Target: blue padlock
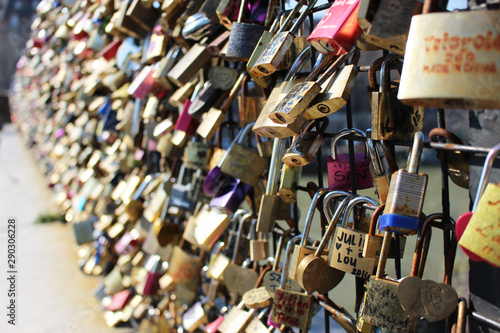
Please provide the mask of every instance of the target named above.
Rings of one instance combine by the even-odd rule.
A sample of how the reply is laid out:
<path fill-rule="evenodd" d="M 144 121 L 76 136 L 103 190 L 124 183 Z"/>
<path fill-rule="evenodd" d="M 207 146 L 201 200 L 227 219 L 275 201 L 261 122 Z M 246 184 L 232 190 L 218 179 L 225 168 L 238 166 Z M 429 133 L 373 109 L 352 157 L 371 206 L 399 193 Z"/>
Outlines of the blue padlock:
<path fill-rule="evenodd" d="M 416 132 L 414 136 L 414 140 L 408 163 L 407 169 L 400 169 L 392 175 L 384 213 L 380 218 L 380 229 L 408 235 L 418 234 L 421 229 L 421 220 L 420 220 L 428 178 L 426 174 L 417 174 L 423 146 L 423 136 L 422 132 Z"/>

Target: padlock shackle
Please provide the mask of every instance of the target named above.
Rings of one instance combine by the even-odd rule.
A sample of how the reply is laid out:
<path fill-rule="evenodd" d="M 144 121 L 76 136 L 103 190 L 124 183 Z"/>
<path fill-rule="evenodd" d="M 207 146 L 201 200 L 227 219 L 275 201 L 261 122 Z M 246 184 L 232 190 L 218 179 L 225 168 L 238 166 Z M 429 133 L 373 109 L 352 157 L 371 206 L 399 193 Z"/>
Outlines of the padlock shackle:
<path fill-rule="evenodd" d="M 285 12 L 285 11 L 279 14 L 281 15 L 284 13 L 288 13 L 287 17 L 283 23 L 279 28 L 276 33 L 277 34 L 282 32 L 290 26 L 295 16 L 300 10 L 304 4 L 305 0 L 300 0 L 293 9 Z M 297 19 L 300 20 L 300 17 Z"/>
<path fill-rule="evenodd" d="M 237 96 L 240 89 L 244 81 L 248 74 L 244 72 L 242 72 L 239 76 L 237 80 L 231 90 L 228 96 L 225 100 L 223 104 L 221 105 L 220 110 L 224 113 L 226 113 L 230 107 L 232 103 Z"/>
<path fill-rule="evenodd" d="M 351 56 L 356 49 L 354 46 L 347 54 L 341 55 L 331 64 L 328 68 L 316 81 L 317 85 L 321 85 L 327 81 L 334 73 L 338 71 L 348 57 Z"/>
<path fill-rule="evenodd" d="M 499 154 L 500 150 L 500 144 L 498 144 L 492 148 L 488 154 L 485 160 L 485 164 L 484 164 L 475 198 L 473 209 L 472 211 L 475 212 L 479 201 L 486 187 L 495 158 Z"/>
<path fill-rule="evenodd" d="M 385 208 L 385 203 L 382 203 L 381 205 L 377 207 L 377 208 L 374 212 L 371 219 L 370 224 L 368 235 L 370 236 L 374 236 L 376 234 L 377 226 L 379 218 L 383 213 Z"/>
<path fill-rule="evenodd" d="M 371 91 L 375 91 L 379 90 L 379 86 L 380 86 L 377 81 L 376 74 L 376 72 L 380 70 L 382 62 L 384 61 L 384 57 L 381 57 L 377 59 L 369 66 L 368 75 L 369 84 Z"/>
<path fill-rule="evenodd" d="M 300 244 L 301 247 L 305 247 L 307 242 L 307 241 L 310 231 L 315 211 L 317 208 L 321 196 L 328 192 L 328 189 L 324 188 L 320 188 L 315 194 L 313 198 L 312 199 L 308 212 L 306 216 L 304 229 L 303 232 L 303 237 Z"/>
<path fill-rule="evenodd" d="M 340 217 L 343 213 L 351 200 L 353 200 L 352 194 L 351 196 L 344 198 L 337 209 L 328 226 L 324 236 L 323 236 L 319 245 L 314 254 L 315 257 L 320 257 L 331 238 L 335 229 L 337 224 Z"/>
<path fill-rule="evenodd" d="M 332 220 L 334 215 L 330 209 L 330 205 L 331 201 L 342 196 L 349 197 L 353 194 L 346 191 L 340 191 L 336 190 L 338 191 L 331 191 L 326 194 L 323 199 L 323 207 L 324 213 L 326 217 L 328 220 Z"/>
<path fill-rule="evenodd" d="M 247 213 L 240 219 L 239 224 L 236 241 L 231 261 L 232 263 L 236 263 L 237 258 L 239 254 L 239 249 L 242 236 L 243 227 L 246 221 L 253 217 L 251 213 Z"/>
<path fill-rule="evenodd" d="M 369 197 L 365 196 L 358 196 L 349 201 L 349 202 L 345 210 L 344 215 L 342 221 L 341 227 L 346 228 L 347 228 L 348 219 L 350 215 L 351 215 L 353 211 L 355 206 L 357 206 L 361 204 L 370 204 L 375 207 L 379 207 L 379 203 L 375 200 Z"/>
<path fill-rule="evenodd" d="M 295 244 L 303 239 L 303 236 L 304 235 L 300 234 L 292 238 L 287 244 L 284 261 L 284 265 L 281 274 L 280 288 L 284 290 L 286 283 L 287 278 L 288 280 L 289 263 L 290 265 L 291 254 L 294 248 Z M 305 238 L 307 239 L 307 237 L 304 237 Z"/>
<path fill-rule="evenodd" d="M 390 65 L 397 60 L 402 58 L 402 55 L 391 53 L 382 61 L 380 72 L 380 79 L 379 92 L 382 93 L 388 93 L 390 89 Z"/>
<path fill-rule="evenodd" d="M 385 268 L 390 248 L 391 240 L 393 232 L 389 231 L 385 231 L 382 245 L 378 264 L 377 267 L 376 276 L 374 276 L 378 279 L 382 279 L 384 277 L 385 273 Z"/>
<path fill-rule="evenodd" d="M 288 229 L 280 236 L 277 247 L 275 255 L 275 261 L 273 265 L 273 270 L 276 271 L 279 269 L 279 266 L 281 254 L 283 250 L 284 244 L 284 239 L 295 229 Z"/>
<path fill-rule="evenodd" d="M 304 11 L 300 14 L 299 18 L 295 21 L 294 25 L 290 28 L 290 33 L 294 35 L 294 37 L 296 33 L 299 29 L 313 8 L 317 2 L 317 0 L 311 0 L 310 2 Z"/>
<path fill-rule="evenodd" d="M 294 78 L 295 78 L 299 71 L 305 63 L 305 62 L 311 55 L 311 46 L 308 44 L 297 57 L 287 73 L 286 77 L 284 78 L 284 82 L 286 82 L 290 81 Z"/>
<path fill-rule="evenodd" d="M 336 160 L 337 158 L 336 145 L 338 140 L 343 137 L 350 135 L 353 135 L 366 138 L 366 134 L 362 130 L 356 129 L 352 128 L 354 129 L 345 129 L 341 130 L 333 136 L 331 146 L 330 156 L 332 160 Z M 365 156 L 366 154 L 366 149 L 367 151 L 366 144 L 365 145 Z"/>
<path fill-rule="evenodd" d="M 151 174 L 147 174 L 144 179 L 141 183 L 138 188 L 134 193 L 132 197 L 132 200 L 138 200 L 140 196 L 144 191 L 148 184 L 153 180 L 153 175 Z"/>
<path fill-rule="evenodd" d="M 240 4 L 238 16 L 237 21 L 237 23 L 242 23 L 243 17 L 245 11 L 246 3 L 247 5 L 247 0 L 240 0 Z"/>
<path fill-rule="evenodd" d="M 276 193 L 276 189 L 279 177 L 279 174 L 281 170 L 281 160 L 284 154 L 285 150 L 285 139 L 281 138 L 274 138 L 273 142 L 273 146 L 272 155 L 270 161 L 269 172 L 267 184 L 266 189 L 266 195 L 273 195 Z"/>
<path fill-rule="evenodd" d="M 373 165 L 374 173 L 378 176 L 383 175 L 384 173 L 377 149 L 374 143 L 371 138 L 372 129 L 368 129 L 365 131 L 366 135 L 366 142 L 371 162 L 372 167 Z"/>
<path fill-rule="evenodd" d="M 252 131 L 252 129 L 255 123 L 255 121 L 249 123 L 243 128 L 242 128 L 238 134 L 237 141 L 235 141 L 239 144 L 243 144 L 244 142 L 244 141 Z"/>
<path fill-rule="evenodd" d="M 423 133 L 419 131 L 414 134 L 413 144 L 409 158 L 407 170 L 409 173 L 416 174 L 418 173 L 419 166 L 422 152 L 424 144 L 423 145 L 424 137 Z"/>

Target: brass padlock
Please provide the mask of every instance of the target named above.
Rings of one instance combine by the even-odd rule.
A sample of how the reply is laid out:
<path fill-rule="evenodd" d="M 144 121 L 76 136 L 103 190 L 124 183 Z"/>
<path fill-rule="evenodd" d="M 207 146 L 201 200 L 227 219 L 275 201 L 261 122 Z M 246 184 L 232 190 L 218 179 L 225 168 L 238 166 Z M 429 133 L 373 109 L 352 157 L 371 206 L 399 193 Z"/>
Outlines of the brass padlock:
<path fill-rule="evenodd" d="M 273 112 L 269 113 L 269 118 L 274 122 L 279 124 L 292 123 L 307 110 L 308 106 L 316 96 L 320 93 L 322 89 L 321 85 L 336 71 L 345 58 L 351 55 L 354 50 L 354 47 L 348 54 L 339 56 L 332 64 L 334 56 L 330 55 L 325 58 L 302 83 L 295 85 L 276 107 Z M 328 68 L 320 76 L 320 73 L 325 67 Z"/>
<path fill-rule="evenodd" d="M 171 81 L 178 86 L 181 87 L 188 83 L 209 60 L 211 56 L 207 50 L 207 46 L 196 42 L 189 50 L 179 61 L 168 73 L 167 77 Z"/>
<path fill-rule="evenodd" d="M 278 124 L 273 122 L 269 117 L 269 116 L 292 88 L 299 82 L 304 80 L 296 78 L 298 72 L 305 62 L 310 56 L 310 47 L 306 47 L 299 55 L 292 66 L 281 84 L 275 86 L 270 95 L 259 116 L 253 129 L 254 132 L 261 136 L 268 137 L 281 138 L 294 136 L 300 133 L 305 121 L 305 117 L 299 116 L 292 124 Z"/>
<path fill-rule="evenodd" d="M 242 84 L 242 91 L 240 96 L 238 96 L 238 118 L 239 126 L 242 127 L 246 126 L 249 122 L 255 122 L 265 103 L 264 96 L 263 98 L 262 93 L 255 95 L 255 92 L 252 96 L 250 93 L 249 86 L 249 79 L 246 75 Z"/>
<path fill-rule="evenodd" d="M 312 0 L 301 14 L 289 31 L 284 30 L 288 29 L 292 20 L 296 13 L 303 5 L 303 1 L 298 2 L 294 9 L 289 13 L 285 22 L 276 33 L 269 42 L 259 58 L 255 63 L 251 70 L 256 76 L 267 76 L 273 74 L 278 69 L 282 67 L 281 64 L 291 48 L 292 48 L 295 36 L 302 24 L 308 16 L 310 11 L 316 3 L 316 0 Z"/>
<path fill-rule="evenodd" d="M 260 178 L 263 171 L 267 163 L 267 159 L 259 155 L 255 149 L 245 147 L 243 144 L 250 133 L 254 123 L 250 123 L 239 132 L 237 139 L 231 145 L 226 154 L 220 163 L 221 171 L 235 178 L 239 179 L 243 182 L 252 186 L 255 186 Z"/>
<path fill-rule="evenodd" d="M 350 197 L 346 197 L 340 204 L 331 220 L 327 230 L 314 254 L 308 256 L 301 260 L 298 266 L 296 277 L 300 286 L 309 293 L 317 292 L 321 294 L 327 293 L 341 282 L 345 274 L 328 264 L 326 259 L 322 257 L 324 250 L 330 239 L 341 215 L 343 211 L 350 201 L 355 200 Z"/>
<path fill-rule="evenodd" d="M 285 153 L 282 160 L 284 164 L 295 167 L 308 165 L 317 153 L 325 139 L 324 135 L 329 123 L 328 118 L 324 118 L 318 121 L 311 121 L 303 132 L 295 137 L 291 145 Z M 314 124 L 318 129 L 317 131 L 312 131 L 311 128 Z M 318 122 L 320 122 L 321 126 L 318 126 Z"/>
<path fill-rule="evenodd" d="M 398 100 L 397 95 L 398 88 L 390 86 L 389 72 L 390 66 L 394 61 L 401 57 L 393 53 L 383 60 L 381 64 L 380 85 L 377 91 L 371 92 L 372 120 L 372 134 L 371 136 L 373 140 L 411 140 L 414 134 L 422 130 L 424 122 L 424 107 L 410 107 L 403 104 Z M 377 63 L 381 60 L 377 60 L 370 68 L 369 76 L 371 89 L 376 86 L 375 79 Z"/>
<path fill-rule="evenodd" d="M 296 193 L 298 184 L 300 182 L 300 178 L 302 173 L 302 167 L 293 167 L 283 164 L 281 172 L 280 184 L 279 189 L 279 193 L 281 200 L 287 203 L 291 204 L 296 203 L 297 199 Z"/>
<path fill-rule="evenodd" d="M 324 83 L 323 91 L 310 103 L 311 105 L 303 114 L 306 119 L 313 119 L 325 117 L 339 110 L 345 106 L 350 97 L 351 92 L 355 82 L 358 71 L 357 63 L 359 58 L 359 51 L 355 51 L 352 62 L 337 70 L 334 75 Z"/>

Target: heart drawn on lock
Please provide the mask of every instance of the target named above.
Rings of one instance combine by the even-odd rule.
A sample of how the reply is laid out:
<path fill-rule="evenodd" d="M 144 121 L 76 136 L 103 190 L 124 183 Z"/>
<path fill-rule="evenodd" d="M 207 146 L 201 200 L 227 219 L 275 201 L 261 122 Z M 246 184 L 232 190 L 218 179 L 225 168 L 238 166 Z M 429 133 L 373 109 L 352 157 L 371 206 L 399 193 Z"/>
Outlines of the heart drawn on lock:
<path fill-rule="evenodd" d="M 338 250 L 342 247 L 342 243 L 337 242 L 335 245 L 337 250 Z"/>
<path fill-rule="evenodd" d="M 434 322 L 442 320 L 448 317 L 456 309 L 458 302 L 458 295 L 454 288 L 448 284 L 440 283 L 430 280 L 422 280 L 422 300 L 426 313 L 424 316 L 429 322 Z"/>
<path fill-rule="evenodd" d="M 298 308 L 297 311 L 296 311 L 299 316 L 302 316 L 304 314 L 304 310 L 300 308 Z"/>

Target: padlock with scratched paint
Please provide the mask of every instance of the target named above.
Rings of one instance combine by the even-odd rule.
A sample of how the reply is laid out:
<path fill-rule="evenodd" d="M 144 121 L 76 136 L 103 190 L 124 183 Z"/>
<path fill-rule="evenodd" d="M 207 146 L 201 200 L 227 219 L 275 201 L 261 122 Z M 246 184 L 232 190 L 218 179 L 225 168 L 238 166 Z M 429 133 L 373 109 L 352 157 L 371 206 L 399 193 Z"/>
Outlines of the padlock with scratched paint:
<path fill-rule="evenodd" d="M 376 275 L 370 277 L 367 283 L 366 290 L 361 311 L 362 311 L 361 322 L 365 327 L 371 325 L 387 329 L 394 332 L 412 332 L 416 328 L 417 322 L 414 320 L 410 320 L 402 307 L 397 295 L 398 283 L 397 281 L 384 277 L 385 273 L 385 268 L 390 242 L 392 235 L 392 231 L 386 231 L 384 235 L 384 239 Z"/>
<path fill-rule="evenodd" d="M 317 121 L 316 120 L 309 123 L 305 130 L 300 134 L 295 137 L 291 145 L 285 153 L 282 160 L 284 164 L 295 167 L 304 166 L 310 163 L 321 147 L 325 139 L 324 135 L 329 123 L 328 118 L 324 118 Z M 311 129 L 314 124 L 317 127 L 317 131 L 312 131 Z M 321 122 L 321 126 L 317 124 Z"/>
<path fill-rule="evenodd" d="M 275 289 L 271 316 L 270 316 L 269 320 L 273 323 L 306 330 L 310 329 L 312 317 L 312 296 L 299 292 L 289 290 L 285 287 L 289 268 L 289 261 L 293 247 L 295 241 L 299 240 L 302 236 L 300 235 L 293 238 L 287 245 L 284 262 L 284 266 L 281 276 L 280 287 Z"/>
<path fill-rule="evenodd" d="M 378 203 L 374 200 L 368 197 L 359 196 L 351 200 L 346 207 L 341 226 L 337 228 L 331 244 L 330 252 L 328 260 L 329 265 L 340 270 L 354 275 L 361 278 L 366 279 L 375 272 L 376 258 L 363 258 L 362 255 L 365 238 L 367 234 L 353 228 L 347 228 L 349 217 L 353 212 L 354 207 L 363 204 L 368 204 L 378 208 Z"/>
<path fill-rule="evenodd" d="M 327 258 L 322 257 L 325 249 L 335 229 L 339 219 L 343 211 L 351 200 L 353 200 L 352 197 L 345 197 L 338 207 L 322 239 L 315 252 L 301 260 L 297 268 L 296 278 L 300 286 L 307 292 L 311 294 L 316 291 L 320 294 L 324 294 L 328 292 L 340 283 L 344 276 L 344 273 L 328 264 Z"/>
<path fill-rule="evenodd" d="M 231 90 L 235 85 L 237 81 L 239 76 L 239 72 L 236 68 L 232 68 L 225 66 L 223 62 L 218 64 L 220 65 L 210 67 L 208 73 L 208 78 L 209 80 L 215 88 L 225 91 Z"/>
<path fill-rule="evenodd" d="M 205 169 L 208 163 L 211 156 L 212 146 L 210 143 L 195 141 L 194 137 L 192 140 L 188 142 L 184 150 L 183 161 L 184 165 L 188 168 L 193 169 Z"/>
<path fill-rule="evenodd" d="M 283 25 L 279 29 L 269 42 L 259 58 L 255 63 L 251 70 L 251 72 L 258 76 L 267 76 L 273 74 L 276 70 L 281 68 L 284 58 L 293 46 L 295 36 L 303 23 L 316 3 L 316 0 L 312 0 L 307 6 L 293 25 L 289 31 L 284 30 L 289 28 L 292 20 L 297 10 L 303 6 L 303 1 L 298 2 L 293 10 L 288 14 L 287 19 Z"/>
<path fill-rule="evenodd" d="M 269 117 L 269 116 L 292 88 L 299 82 L 303 82 L 303 79 L 297 78 L 297 74 L 310 56 L 310 47 L 306 47 L 297 57 L 287 74 L 284 80 L 281 84 L 275 86 L 262 110 L 259 115 L 254 126 L 253 131 L 260 136 L 268 137 L 281 138 L 294 136 L 300 133 L 305 122 L 305 118 L 300 116 L 291 124 L 278 124 L 273 122 Z"/>
<path fill-rule="evenodd" d="M 294 86 L 278 104 L 273 111 L 269 114 L 269 118 L 274 122 L 278 124 L 288 124 L 292 123 L 308 109 L 309 105 L 313 100 L 322 90 L 322 86 L 326 81 L 338 68 L 338 67 L 353 50 L 348 54 L 339 56 L 334 62 L 333 60 L 335 56 L 331 55 L 326 57 L 319 65 L 315 67 L 311 74 L 302 82 Z"/>
<path fill-rule="evenodd" d="M 380 228 L 383 230 L 389 230 L 407 235 L 417 234 L 421 228 L 421 222 L 420 217 L 422 210 L 428 179 L 426 174 L 417 174 L 423 147 L 423 134 L 420 132 L 415 133 L 412 149 L 409 158 L 407 169 L 400 169 L 392 175 L 390 185 L 388 196 L 384 213 L 380 218 Z"/>
<path fill-rule="evenodd" d="M 478 109 L 495 109 L 500 107 L 500 86 L 492 83 L 500 81 L 498 50 L 498 22 L 499 10 L 431 13 L 438 6 L 436 1 L 429 0 L 424 2 L 424 9 L 421 15 L 415 15 L 412 19 L 405 52 L 405 64 L 403 68 L 398 96 L 403 103 L 410 105 L 441 108 Z M 471 38 L 470 42 L 462 47 L 456 47 L 454 42 L 469 40 L 465 38 Z M 439 28 L 429 29 L 431 22 L 439 22 Z M 477 24 L 469 28 L 461 22 L 476 22 Z M 450 85 L 450 82 L 460 82 L 458 86 Z M 484 82 L 484 77 L 488 77 L 488 83 Z M 427 82 L 423 86 L 420 82 Z"/>
<path fill-rule="evenodd" d="M 359 7 L 359 0 L 346 0 L 344 1 L 337 1 L 332 4 L 329 10 L 317 25 L 308 38 L 308 42 L 321 53 L 344 54 L 349 52 L 362 32 L 358 25 L 357 18 Z"/>
<path fill-rule="evenodd" d="M 366 144 L 364 153 L 354 153 L 355 166 L 355 170 L 350 170 L 349 154 L 337 154 L 337 143 L 339 139 L 348 135 L 352 135 L 362 137 L 366 137 L 365 133 L 358 129 L 344 129 L 335 134 L 332 139 L 331 148 L 331 156 L 327 158 L 328 180 L 329 189 L 338 190 L 347 190 L 351 188 L 351 179 L 355 177 L 357 189 L 364 189 L 373 187 L 373 184 L 369 170 L 370 163 L 370 159 L 366 150 Z"/>
<path fill-rule="evenodd" d="M 376 79 L 375 75 L 380 60 L 376 60 L 370 68 L 369 74 L 370 90 L 370 100 L 372 111 L 372 139 L 377 140 L 411 140 L 415 132 L 422 131 L 424 122 L 424 107 L 412 107 L 402 104 L 397 97 L 398 87 L 391 87 L 390 78 L 390 66 L 402 56 L 392 54 L 382 60 L 380 74 L 380 83 L 377 93 Z"/>
<path fill-rule="evenodd" d="M 251 132 L 252 127 L 254 126 L 255 122 L 251 122 L 242 129 L 238 135 L 237 140 L 233 141 L 226 154 L 220 163 L 220 167 L 221 171 L 252 186 L 256 185 L 262 174 L 267 163 L 267 159 L 264 157 L 259 155 L 256 149 L 244 146 L 244 141 L 248 140 L 248 136 Z"/>

